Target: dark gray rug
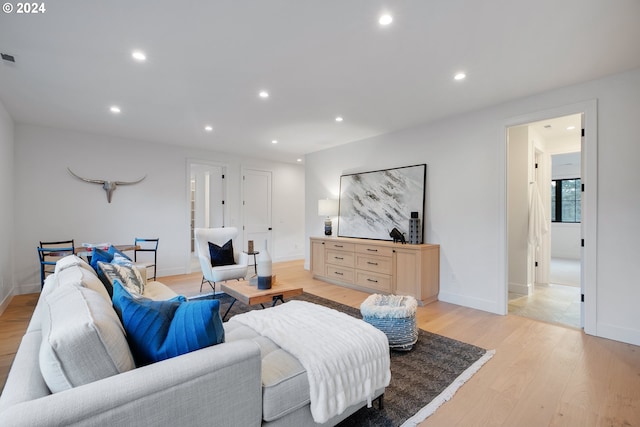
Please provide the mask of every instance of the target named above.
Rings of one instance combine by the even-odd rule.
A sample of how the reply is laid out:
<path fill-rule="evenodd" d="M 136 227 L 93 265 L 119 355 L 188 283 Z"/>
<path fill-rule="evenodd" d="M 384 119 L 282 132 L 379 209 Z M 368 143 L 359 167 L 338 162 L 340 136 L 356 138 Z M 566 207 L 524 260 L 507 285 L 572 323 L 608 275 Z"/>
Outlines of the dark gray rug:
<path fill-rule="evenodd" d="M 414 418 L 424 418 L 455 393 L 455 388 L 465 382 L 459 377 L 472 375 L 493 353 L 478 347 L 419 329 L 418 341 L 412 350 L 407 352 L 391 351 L 391 381 L 385 392 L 383 409 L 379 410 L 377 404 L 370 408 L 363 408 L 339 424 L 340 427 L 359 426 L 391 427 L 400 426 L 420 411 L 422 416 Z M 359 309 L 354 308 L 303 292 L 301 296 L 293 298 L 326 306 L 344 312 L 357 318 L 361 318 Z M 237 301 L 227 315 L 227 320 L 234 315 L 255 309 L 260 309 L 260 306 L 249 307 Z M 221 302 L 221 313 L 225 312 L 232 299 L 226 294 L 215 295 Z M 411 421 L 406 425 L 415 425 Z"/>

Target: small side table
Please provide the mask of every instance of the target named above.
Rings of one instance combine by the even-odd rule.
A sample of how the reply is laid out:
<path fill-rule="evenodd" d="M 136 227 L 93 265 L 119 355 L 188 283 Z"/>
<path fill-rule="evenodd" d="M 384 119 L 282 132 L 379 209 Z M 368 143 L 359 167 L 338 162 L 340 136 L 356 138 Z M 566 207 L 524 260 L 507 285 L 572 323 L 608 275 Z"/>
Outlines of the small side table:
<path fill-rule="evenodd" d="M 254 271 L 257 276 L 257 260 L 256 255 L 260 253 L 259 251 L 251 251 L 253 252 L 246 251 L 242 251 L 245 253 L 249 255 L 253 255 L 254 259 Z"/>

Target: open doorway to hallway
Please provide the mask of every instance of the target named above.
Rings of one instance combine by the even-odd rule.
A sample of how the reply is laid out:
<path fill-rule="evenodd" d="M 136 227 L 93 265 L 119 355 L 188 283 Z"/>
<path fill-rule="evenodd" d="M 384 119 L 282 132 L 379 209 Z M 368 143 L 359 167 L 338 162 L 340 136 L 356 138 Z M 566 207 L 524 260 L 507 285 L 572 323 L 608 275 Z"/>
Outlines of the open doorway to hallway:
<path fill-rule="evenodd" d="M 582 114 L 574 114 L 557 118 L 530 123 L 509 128 L 508 151 L 508 182 L 509 274 L 508 313 L 578 328 L 582 326 L 581 299 L 581 227 L 582 205 L 581 172 Z"/>

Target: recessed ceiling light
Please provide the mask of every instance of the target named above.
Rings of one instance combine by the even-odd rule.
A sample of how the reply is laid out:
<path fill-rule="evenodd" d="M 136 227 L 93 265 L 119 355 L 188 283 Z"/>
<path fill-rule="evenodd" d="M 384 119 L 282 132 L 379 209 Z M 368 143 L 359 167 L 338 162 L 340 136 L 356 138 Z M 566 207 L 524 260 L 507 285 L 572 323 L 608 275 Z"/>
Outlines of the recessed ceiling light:
<path fill-rule="evenodd" d="M 117 114 L 121 112 L 121 111 L 120 107 L 114 105 L 110 107 L 110 111 L 115 114 Z"/>
<path fill-rule="evenodd" d="M 569 126 L 565 129 L 568 130 L 574 130 L 575 128 L 575 126 Z"/>
<path fill-rule="evenodd" d="M 302 160 L 303 159 L 299 158 L 295 161 L 300 162 L 302 162 Z"/>
<path fill-rule="evenodd" d="M 132 52 L 132 57 L 136 60 L 141 62 L 146 60 L 146 56 L 144 52 L 137 50 Z"/>
<path fill-rule="evenodd" d="M 269 97 L 269 93 L 268 92 L 263 90 L 259 92 L 259 97 L 263 98 L 265 99 Z"/>
<path fill-rule="evenodd" d="M 392 16 L 388 14 L 383 14 L 385 15 L 380 16 L 379 21 L 378 21 L 380 25 L 386 26 L 392 23 L 393 19 L 393 17 Z"/>
<path fill-rule="evenodd" d="M 276 144 L 279 142 L 276 140 L 272 140 L 272 142 L 271 140 L 272 144 Z"/>
<path fill-rule="evenodd" d="M 466 78 L 466 74 L 463 72 L 459 72 L 455 74 L 454 77 L 455 80 L 464 80 Z"/>
<path fill-rule="evenodd" d="M 335 121 L 338 122 L 342 122 L 343 120 L 344 119 L 340 116 L 339 116 L 335 118 Z"/>
<path fill-rule="evenodd" d="M 210 132 L 214 131 L 213 130 L 213 127 L 211 125 L 207 125 L 204 127 L 205 131 Z"/>

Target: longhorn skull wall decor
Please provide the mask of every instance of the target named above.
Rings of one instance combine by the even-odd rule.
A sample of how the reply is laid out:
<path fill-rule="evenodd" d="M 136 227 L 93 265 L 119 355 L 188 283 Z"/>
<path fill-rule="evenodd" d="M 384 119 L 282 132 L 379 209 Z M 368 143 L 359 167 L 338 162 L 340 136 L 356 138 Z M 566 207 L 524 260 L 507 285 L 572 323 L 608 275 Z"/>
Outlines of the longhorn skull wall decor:
<path fill-rule="evenodd" d="M 102 185 L 102 188 L 106 191 L 108 203 L 111 203 L 112 194 L 116 189 L 118 185 L 129 185 L 136 184 L 140 182 L 146 178 L 146 175 L 139 179 L 138 180 L 129 182 L 125 181 L 109 181 L 105 180 L 91 179 L 83 178 L 79 176 L 72 172 L 70 168 L 67 168 L 70 174 L 75 177 L 81 180 L 89 183 L 93 183 Z"/>

